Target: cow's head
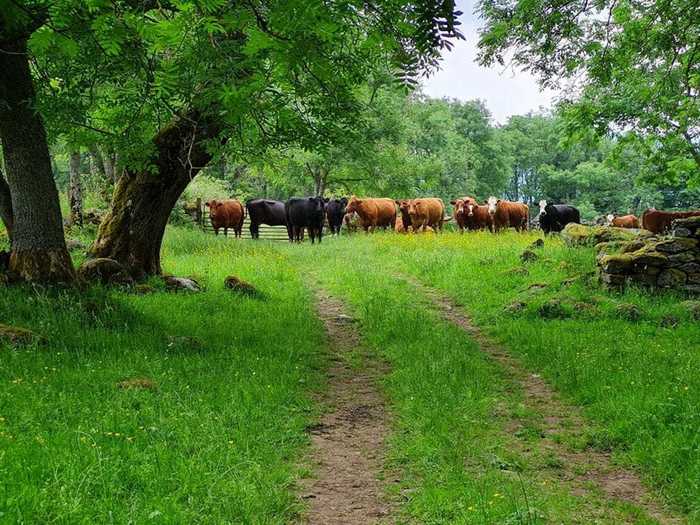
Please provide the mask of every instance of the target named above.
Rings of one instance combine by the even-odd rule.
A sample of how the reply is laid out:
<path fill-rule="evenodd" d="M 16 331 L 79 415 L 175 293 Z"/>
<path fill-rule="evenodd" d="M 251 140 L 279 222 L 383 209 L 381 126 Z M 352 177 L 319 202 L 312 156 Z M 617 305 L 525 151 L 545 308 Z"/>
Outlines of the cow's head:
<path fill-rule="evenodd" d="M 608 214 L 606 217 L 606 225 L 610 226 L 615 218 L 616 217 L 612 214 Z"/>
<path fill-rule="evenodd" d="M 539 206 L 540 210 L 539 214 L 542 215 L 546 215 L 546 209 L 548 205 L 547 201 L 543 199 L 539 201 Z"/>
<path fill-rule="evenodd" d="M 467 197 L 463 199 L 463 212 L 469 217 L 474 217 L 474 208 L 478 205 L 476 199 L 472 197 Z"/>
<path fill-rule="evenodd" d="M 349 200 L 347 203 L 346 208 L 346 213 L 350 213 L 357 212 L 357 211 L 362 203 L 362 199 L 358 199 L 357 197 L 353 195 Z"/>
<path fill-rule="evenodd" d="M 408 201 L 408 212 L 410 216 L 414 216 L 419 215 L 424 211 L 424 204 L 420 199 L 416 199 Z"/>
<path fill-rule="evenodd" d="M 308 200 L 311 206 L 311 209 L 313 212 L 322 213 L 325 211 L 325 201 L 323 197 L 318 196 L 316 197 L 308 197 Z"/>
<path fill-rule="evenodd" d="M 453 214 L 455 215 L 459 215 L 464 213 L 464 199 L 459 198 L 461 199 L 457 199 L 450 201 L 450 203 L 453 207 Z"/>
<path fill-rule="evenodd" d="M 206 206 L 210 209 L 210 215 L 216 215 L 219 208 L 223 207 L 223 202 L 213 199 L 213 200 L 206 202 L 205 205 Z"/>
<path fill-rule="evenodd" d="M 395 200 L 395 203 L 398 207 L 399 211 L 403 214 L 408 214 L 410 209 L 411 201 L 410 199 L 404 199 L 400 200 Z"/>
<path fill-rule="evenodd" d="M 500 199 L 498 199 L 494 196 L 490 196 L 487 201 L 488 211 L 491 216 L 494 216 L 496 212 L 499 202 L 500 204 Z"/>

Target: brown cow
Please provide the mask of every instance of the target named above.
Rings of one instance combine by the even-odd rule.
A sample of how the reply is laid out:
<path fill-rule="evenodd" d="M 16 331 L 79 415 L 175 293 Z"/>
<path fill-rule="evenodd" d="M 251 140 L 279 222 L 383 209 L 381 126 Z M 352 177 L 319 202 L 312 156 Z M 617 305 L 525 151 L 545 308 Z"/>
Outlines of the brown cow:
<path fill-rule="evenodd" d="M 460 233 L 462 233 L 466 226 L 466 216 L 464 206 L 464 200 L 468 197 L 463 197 L 465 198 L 460 198 L 450 201 L 450 203 L 453 207 L 453 217 L 459 229 Z"/>
<path fill-rule="evenodd" d="M 386 228 L 389 227 L 394 228 L 396 220 L 396 208 L 394 200 L 386 198 L 358 198 L 352 195 L 346 207 L 346 213 L 356 212 L 359 217 L 359 221 L 361 226 L 365 232 L 373 231 L 378 227 Z"/>
<path fill-rule="evenodd" d="M 504 200 L 491 196 L 487 202 L 488 212 L 491 218 L 491 231 L 496 232 L 511 227 L 515 228 L 518 232 L 528 229 L 529 207 L 523 203 Z"/>
<path fill-rule="evenodd" d="M 396 233 L 406 233 L 407 231 L 408 230 L 404 227 L 404 223 L 402 217 L 398 216 L 396 220 L 395 226 L 394 229 Z"/>
<path fill-rule="evenodd" d="M 405 199 L 401 200 L 396 200 L 395 202 L 398 207 L 398 209 L 401 217 L 397 216 L 397 223 L 400 218 L 401 220 L 404 233 L 405 232 L 409 232 L 412 225 L 411 218 L 409 212 L 410 203 L 410 199 Z"/>
<path fill-rule="evenodd" d="M 418 198 L 410 201 L 409 208 L 409 213 L 411 220 L 411 224 L 414 232 L 422 228 L 430 227 L 434 230 L 442 229 L 442 225 L 444 220 L 445 208 L 443 201 L 438 198 Z"/>
<path fill-rule="evenodd" d="M 645 211 L 642 216 L 642 227 L 645 229 L 657 234 L 661 234 L 670 230 L 673 221 L 680 218 L 686 218 L 696 216 L 700 216 L 700 210 L 689 211 L 685 212 L 670 212 L 662 211 L 652 208 Z"/>
<path fill-rule="evenodd" d="M 639 229 L 640 225 L 639 219 L 634 215 L 614 216 L 616 215 L 609 214 L 607 217 L 607 225 L 620 228 Z"/>
<path fill-rule="evenodd" d="M 226 236 L 229 228 L 233 228 L 236 238 L 241 237 L 242 228 L 245 217 L 245 213 L 243 205 L 237 199 L 221 200 L 215 199 L 205 203 L 210 210 L 210 216 L 211 224 L 217 236 L 222 227 Z"/>

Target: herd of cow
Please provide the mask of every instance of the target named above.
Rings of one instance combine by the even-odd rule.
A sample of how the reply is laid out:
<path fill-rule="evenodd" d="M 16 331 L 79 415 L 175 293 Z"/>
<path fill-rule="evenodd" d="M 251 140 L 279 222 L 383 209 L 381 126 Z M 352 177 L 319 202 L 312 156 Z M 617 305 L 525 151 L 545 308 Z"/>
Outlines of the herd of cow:
<path fill-rule="evenodd" d="M 250 232 L 253 239 L 259 238 L 259 228 L 261 224 L 286 227 L 290 242 L 301 241 L 306 230 L 312 242 L 321 241 L 326 221 L 332 234 L 339 235 L 343 225 L 349 231 L 362 229 L 366 232 L 390 228 L 398 232 L 435 232 L 441 230 L 444 223 L 452 219 L 460 231 L 485 229 L 496 232 L 512 227 L 517 231 L 528 230 L 530 223 L 529 207 L 523 203 L 490 197 L 481 205 L 472 197 L 462 197 L 451 201 L 453 213 L 451 218 L 446 216 L 446 207 L 440 198 L 423 198 L 396 200 L 385 198 L 353 198 L 294 197 L 285 202 L 267 199 L 251 199 L 243 205 L 238 199 L 212 200 L 206 203 L 210 211 L 210 219 L 216 235 L 221 230 L 233 229 L 236 237 L 240 237 L 246 215 L 250 221 Z M 641 221 L 634 215 L 608 215 L 603 222 L 608 225 L 625 228 L 643 228 L 656 233 L 663 233 L 669 230 L 674 219 L 700 215 L 700 211 L 669 212 L 652 209 L 644 211 Z M 542 199 L 536 221 L 545 233 L 561 232 L 568 223 L 581 223 L 580 213 L 575 207 L 563 204 L 552 204 Z"/>

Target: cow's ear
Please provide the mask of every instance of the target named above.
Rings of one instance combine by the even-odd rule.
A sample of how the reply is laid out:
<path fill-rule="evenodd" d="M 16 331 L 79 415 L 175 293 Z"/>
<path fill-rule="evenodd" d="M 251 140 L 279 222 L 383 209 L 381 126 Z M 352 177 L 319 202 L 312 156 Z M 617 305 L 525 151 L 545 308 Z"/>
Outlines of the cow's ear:
<path fill-rule="evenodd" d="M 456 204 L 456 200 L 451 200 L 450 203 L 451 205 L 455 205 Z"/>
<path fill-rule="evenodd" d="M 209 201 L 207 201 L 206 203 L 205 201 L 205 206 L 207 207 L 211 207 L 209 206 L 211 205 Z"/>
<path fill-rule="evenodd" d="M 346 197 L 342 197 L 340 200 L 340 202 L 344 205 L 346 205 L 348 202 L 348 198 Z"/>

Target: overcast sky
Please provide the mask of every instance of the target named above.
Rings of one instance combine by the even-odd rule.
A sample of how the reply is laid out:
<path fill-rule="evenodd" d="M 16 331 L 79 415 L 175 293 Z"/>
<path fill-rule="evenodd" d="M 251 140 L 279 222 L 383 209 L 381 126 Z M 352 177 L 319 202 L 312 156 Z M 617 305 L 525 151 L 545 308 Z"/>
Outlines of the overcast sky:
<path fill-rule="evenodd" d="M 423 82 L 424 92 L 429 96 L 438 98 L 447 97 L 463 100 L 481 99 L 485 101 L 496 122 L 505 123 L 509 115 L 524 114 L 529 111 L 552 106 L 553 92 L 549 91 L 541 92 L 534 78 L 526 73 L 510 69 L 504 70 L 502 66 L 487 68 L 479 66 L 476 61 L 478 36 L 477 30 L 481 23 L 473 13 L 475 0 L 457 0 L 458 9 L 463 12 L 461 29 L 465 37 L 464 41 L 458 41 L 451 52 L 444 55 L 441 70 Z"/>

